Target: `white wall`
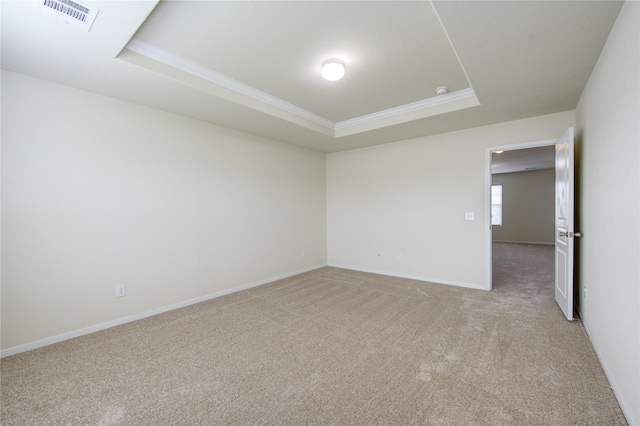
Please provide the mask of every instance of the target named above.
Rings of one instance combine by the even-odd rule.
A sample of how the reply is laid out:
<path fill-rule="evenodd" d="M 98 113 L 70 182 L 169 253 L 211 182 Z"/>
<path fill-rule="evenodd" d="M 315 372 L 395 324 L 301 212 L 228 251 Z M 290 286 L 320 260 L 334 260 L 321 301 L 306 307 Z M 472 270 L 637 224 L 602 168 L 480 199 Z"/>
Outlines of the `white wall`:
<path fill-rule="evenodd" d="M 326 264 L 326 204 L 325 155 L 168 113 L 3 71 L 2 85 L 2 349 L 15 348 L 161 308 Z M 126 283 L 126 298 L 115 298 L 114 287 Z"/>
<path fill-rule="evenodd" d="M 501 184 L 503 193 L 503 226 L 492 226 L 493 241 L 545 244 L 554 244 L 555 226 L 555 169 L 544 169 L 541 170 L 494 174 L 492 178 L 493 184 Z"/>
<path fill-rule="evenodd" d="M 574 112 L 566 112 L 367 148 L 327 155 L 328 259 L 330 265 L 487 289 L 488 211 L 486 196 L 489 179 L 486 160 L 486 148 L 557 138 L 574 125 Z M 465 212 L 475 212 L 475 221 L 465 221 Z M 398 260 L 398 253 L 402 253 L 404 260 Z"/>
<path fill-rule="evenodd" d="M 640 232 L 639 224 L 640 210 L 640 91 L 639 87 L 640 71 L 640 2 L 626 1 L 578 104 L 576 121 L 580 171 L 579 177 L 580 217 L 579 230 L 585 235 L 579 241 L 581 257 L 579 274 L 580 278 L 579 304 L 584 323 L 629 423 L 636 425 L 640 424 Z M 586 289 L 587 297 L 582 293 Z"/>

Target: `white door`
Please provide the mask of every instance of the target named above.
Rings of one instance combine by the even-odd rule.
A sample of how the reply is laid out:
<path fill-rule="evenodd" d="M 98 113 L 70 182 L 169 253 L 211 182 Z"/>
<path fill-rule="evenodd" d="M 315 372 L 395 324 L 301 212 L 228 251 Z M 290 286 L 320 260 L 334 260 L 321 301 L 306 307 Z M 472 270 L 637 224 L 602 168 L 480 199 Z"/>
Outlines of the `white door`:
<path fill-rule="evenodd" d="M 574 235 L 574 131 L 571 127 L 557 142 L 555 146 L 556 151 L 555 170 L 556 175 L 555 188 L 555 213 L 555 299 L 568 320 L 573 320 L 573 278 L 574 246 L 573 241 Z"/>

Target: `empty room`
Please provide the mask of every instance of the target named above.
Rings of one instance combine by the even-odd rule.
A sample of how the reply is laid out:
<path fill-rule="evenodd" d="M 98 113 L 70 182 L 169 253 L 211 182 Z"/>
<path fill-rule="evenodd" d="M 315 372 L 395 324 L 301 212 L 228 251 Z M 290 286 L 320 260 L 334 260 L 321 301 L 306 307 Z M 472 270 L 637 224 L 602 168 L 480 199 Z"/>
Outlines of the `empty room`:
<path fill-rule="evenodd" d="M 108 1 L 1 1 L 1 153 L 0 420 L 2 424 L 283 424 L 442 425 L 603 424 L 640 425 L 640 7 L 638 1 Z"/>

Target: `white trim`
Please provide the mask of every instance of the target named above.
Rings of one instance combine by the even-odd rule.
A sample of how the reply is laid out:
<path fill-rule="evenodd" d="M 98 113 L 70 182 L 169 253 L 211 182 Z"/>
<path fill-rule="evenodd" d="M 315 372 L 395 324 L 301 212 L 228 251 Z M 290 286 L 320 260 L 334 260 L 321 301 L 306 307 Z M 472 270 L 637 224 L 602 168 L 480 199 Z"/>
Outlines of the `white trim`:
<path fill-rule="evenodd" d="M 1 358 L 25 352 L 85 335 L 153 316 L 195 304 L 262 285 L 307 272 L 312 271 L 327 266 L 327 264 L 321 264 L 262 280 L 218 292 L 208 295 L 192 299 L 125 317 L 84 328 L 37 341 L 3 350 L 0 353 Z"/>
<path fill-rule="evenodd" d="M 326 266 L 343 269 L 375 274 L 409 279 L 437 284 L 447 285 L 480 290 L 488 290 L 480 285 L 475 284 L 443 280 L 425 277 L 406 274 L 401 274 L 355 267 L 351 266 L 330 263 Z"/>
<path fill-rule="evenodd" d="M 336 138 L 364 132 L 426 117 L 480 105 L 475 93 L 471 87 L 447 94 L 426 99 L 353 118 L 335 123 L 326 118 L 222 74 L 193 61 L 155 47 L 133 37 L 125 47 L 129 51 L 195 76 L 215 85 L 263 104 L 320 126 L 322 129 L 329 130 L 329 136 Z M 307 124 L 295 121 L 295 123 L 324 134 L 321 130 Z M 276 116 L 278 114 L 263 110 L 263 112 Z M 253 106 L 244 102 L 244 106 Z"/>
<path fill-rule="evenodd" d="M 335 130 L 343 130 L 360 125 L 377 121 L 388 118 L 396 117 L 418 111 L 424 110 L 457 101 L 476 97 L 472 88 L 467 88 L 444 95 L 430 98 L 392 108 L 376 112 L 351 119 L 342 121 L 335 124 Z"/>

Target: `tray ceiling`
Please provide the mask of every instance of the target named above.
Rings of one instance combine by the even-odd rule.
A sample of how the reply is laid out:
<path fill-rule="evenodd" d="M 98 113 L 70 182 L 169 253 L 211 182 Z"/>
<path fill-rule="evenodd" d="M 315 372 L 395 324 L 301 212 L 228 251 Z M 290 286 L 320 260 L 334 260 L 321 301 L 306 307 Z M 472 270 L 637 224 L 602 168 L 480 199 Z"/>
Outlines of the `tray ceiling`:
<path fill-rule="evenodd" d="M 344 150 L 574 109 L 622 4 L 616 1 L 437 1 L 433 2 L 313 1 L 125 1 L 86 1 L 99 12 L 90 32 L 82 31 L 37 12 L 30 1 L 1 1 L 3 69 L 118 98 L 324 152 Z M 334 83 L 320 78 L 320 63 L 333 56 L 346 62 L 346 78 Z M 438 86 L 449 86 L 449 94 L 436 96 Z"/>
<path fill-rule="evenodd" d="M 197 78 L 200 84 L 218 90 L 217 94 L 249 106 L 261 101 L 262 111 L 287 118 L 303 126 L 308 120 L 310 130 L 320 126 L 327 135 L 338 137 L 345 134 L 345 127 L 354 133 L 412 120 L 418 115 L 424 117 L 478 104 L 462 67 L 430 2 L 161 2 L 127 45 L 127 50 L 146 58 L 136 63 L 161 73 L 164 68 L 160 64 L 181 71 L 178 78 L 187 84 Z M 322 61 L 335 57 L 346 63 L 346 77 L 336 82 L 325 81 L 319 74 Z M 446 85 L 453 94 L 437 97 L 436 88 Z M 410 42 L 411 49 L 400 48 Z M 125 59 L 135 62 L 131 54 Z"/>

